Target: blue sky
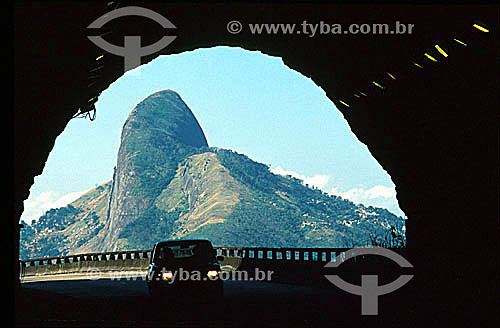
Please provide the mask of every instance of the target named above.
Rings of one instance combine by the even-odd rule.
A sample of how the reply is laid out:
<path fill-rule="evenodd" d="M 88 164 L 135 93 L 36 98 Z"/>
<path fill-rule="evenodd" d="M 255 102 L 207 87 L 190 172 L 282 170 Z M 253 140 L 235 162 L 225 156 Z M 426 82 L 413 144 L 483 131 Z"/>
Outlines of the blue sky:
<path fill-rule="evenodd" d="M 359 203 L 386 208 L 398 215 L 404 216 L 397 203 L 394 185 L 390 177 L 370 154 L 366 146 L 357 140 L 339 111 L 322 90 L 311 80 L 285 66 L 280 58 L 238 48 L 216 47 L 174 55 L 162 56 L 147 64 L 128 72 L 101 94 L 96 105 L 97 111 L 96 120 L 74 119 L 69 122 L 62 134 L 58 137 L 41 176 L 36 177 L 29 199 L 24 202 L 26 208 L 21 218 L 28 222 L 37 218 L 50 208 L 65 206 L 86 191 L 111 179 L 119 145 L 122 126 L 133 107 L 153 92 L 168 89 L 177 91 L 196 116 L 207 138 L 209 145 L 233 150 L 242 153 L 259 162 L 271 165 L 272 171 L 278 174 L 291 174 L 325 191 Z"/>

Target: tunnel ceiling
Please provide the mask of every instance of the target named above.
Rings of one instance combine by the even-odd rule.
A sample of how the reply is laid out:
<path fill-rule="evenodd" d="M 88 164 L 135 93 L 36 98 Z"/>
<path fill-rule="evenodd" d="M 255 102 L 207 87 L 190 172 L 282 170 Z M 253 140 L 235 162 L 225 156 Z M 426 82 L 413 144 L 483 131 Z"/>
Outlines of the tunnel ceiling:
<path fill-rule="evenodd" d="M 434 266 L 453 248 L 455 256 L 477 253 L 467 246 L 479 242 L 484 247 L 498 247 L 498 6 L 417 6 L 293 5 L 289 6 L 256 4 L 163 4 L 133 3 L 156 11 L 172 22 L 177 29 L 163 29 L 156 23 L 124 17 L 109 22 L 96 32 L 86 28 L 90 23 L 116 7 L 117 3 L 16 3 L 14 10 L 15 82 L 15 183 L 14 224 L 18 221 L 35 176 L 40 174 L 56 138 L 75 114 L 91 109 L 99 94 L 123 74 L 123 57 L 106 53 L 88 40 L 87 35 L 102 35 L 110 43 L 122 45 L 124 35 L 140 35 L 144 45 L 154 43 L 165 35 L 177 35 L 176 39 L 161 52 L 142 58 L 143 65 L 161 54 L 173 54 L 195 49 L 223 45 L 239 47 L 281 57 L 287 66 L 310 78 L 322 88 L 342 113 L 353 131 L 392 178 L 396 186 L 400 206 L 408 216 L 408 242 L 414 260 L 424 268 Z M 228 33 L 226 26 L 232 19 L 244 23 L 317 23 L 321 21 L 333 24 L 396 23 L 414 24 L 412 35 L 318 35 L 311 37 L 300 35 L 253 35 L 246 29 L 235 35 Z M 478 268 L 474 263 L 463 268 L 458 260 L 450 260 L 449 266 L 462 270 L 464 278 Z M 489 34 L 473 28 L 475 22 L 489 28 Z M 437 51 L 436 44 L 441 45 L 450 56 L 445 57 Z M 436 287 L 437 282 L 430 280 L 428 288 Z M 423 54 L 431 55 L 437 63 Z"/>

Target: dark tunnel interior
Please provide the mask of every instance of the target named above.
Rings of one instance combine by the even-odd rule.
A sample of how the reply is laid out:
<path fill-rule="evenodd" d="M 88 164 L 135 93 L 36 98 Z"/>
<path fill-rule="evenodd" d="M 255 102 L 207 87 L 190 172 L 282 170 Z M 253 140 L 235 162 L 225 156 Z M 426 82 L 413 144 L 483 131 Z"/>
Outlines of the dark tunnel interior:
<path fill-rule="evenodd" d="M 359 140 L 367 145 L 372 155 L 390 175 L 396 186 L 399 204 L 408 217 L 407 226 L 408 260 L 416 267 L 415 280 L 410 283 L 414 297 L 406 305 L 446 317 L 479 315 L 493 310 L 498 286 L 498 25 L 498 6 L 465 5 L 461 6 L 429 5 L 327 5 L 229 4 L 133 3 L 156 11 L 169 19 L 177 27 L 168 31 L 153 23 L 137 25 L 120 23 L 120 19 L 105 24 L 97 33 L 86 28 L 90 23 L 110 10 L 106 3 L 66 2 L 53 3 L 19 2 L 14 5 L 14 211 L 12 220 L 14 283 L 18 280 L 18 222 L 35 176 L 40 175 L 56 138 L 75 114 L 91 110 L 100 93 L 123 74 L 123 57 L 106 53 L 88 40 L 87 35 L 107 33 L 106 40 L 117 45 L 123 44 L 123 35 L 141 35 L 143 44 L 152 44 L 164 35 L 177 35 L 176 39 L 162 51 L 141 58 L 143 65 L 158 56 L 221 45 L 234 46 L 282 57 L 286 65 L 314 81 L 336 105 Z M 252 35 L 248 30 L 236 35 L 227 32 L 226 23 L 236 18 L 245 23 L 295 23 L 324 21 L 342 24 L 383 23 L 393 24 L 397 21 L 414 24 L 412 35 L 319 35 L 312 37 L 301 35 Z M 488 34 L 473 27 L 476 23 L 489 28 Z M 436 43 L 446 49 L 448 58 L 439 53 Z"/>

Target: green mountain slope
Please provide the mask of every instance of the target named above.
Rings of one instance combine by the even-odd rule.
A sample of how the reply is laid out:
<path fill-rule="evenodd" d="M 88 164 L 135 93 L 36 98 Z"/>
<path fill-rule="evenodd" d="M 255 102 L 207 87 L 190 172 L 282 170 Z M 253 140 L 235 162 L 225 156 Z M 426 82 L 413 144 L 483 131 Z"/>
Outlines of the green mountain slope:
<path fill-rule="evenodd" d="M 30 258 L 46 256 L 59 256 L 65 254 L 81 253 L 85 251 L 86 244 L 100 232 L 106 223 L 106 215 L 111 185 L 111 181 L 108 182 L 89 191 L 83 195 L 77 200 L 63 208 L 51 209 L 31 225 L 23 221 L 24 227 L 21 231 L 20 246 L 20 258 Z"/>
<path fill-rule="evenodd" d="M 149 216 L 142 221 L 135 221 L 127 226 L 122 232 L 122 236 L 128 238 L 133 246 L 138 247 L 154 243 L 157 239 L 196 238 L 207 238 L 217 245 L 227 245 L 271 247 L 340 247 L 363 246 L 371 243 L 374 236 L 386 237 L 392 226 L 398 234 L 403 234 L 404 221 L 384 209 L 356 205 L 351 202 L 304 186 L 301 181 L 294 178 L 278 176 L 270 172 L 267 166 L 253 161 L 243 155 L 228 150 L 212 149 L 212 151 L 188 157 L 179 167 L 173 180 L 155 201 L 155 205 Z M 143 225 L 150 225 L 150 229 L 144 229 Z"/>
<path fill-rule="evenodd" d="M 371 244 L 375 237 L 383 239 L 389 234 L 404 236 L 404 220 L 383 209 L 363 206 L 303 185 L 299 179 L 272 174 L 268 167 L 234 151 L 208 147 L 205 136 L 194 116 L 177 93 L 167 90 L 153 94 L 135 107 L 124 125 L 113 180 L 90 191 L 66 207 L 49 211 L 32 226 L 27 226 L 21 234 L 21 258 L 123 249 L 148 249 L 158 240 L 185 238 L 209 238 L 215 245 L 267 247 L 351 247 Z"/>

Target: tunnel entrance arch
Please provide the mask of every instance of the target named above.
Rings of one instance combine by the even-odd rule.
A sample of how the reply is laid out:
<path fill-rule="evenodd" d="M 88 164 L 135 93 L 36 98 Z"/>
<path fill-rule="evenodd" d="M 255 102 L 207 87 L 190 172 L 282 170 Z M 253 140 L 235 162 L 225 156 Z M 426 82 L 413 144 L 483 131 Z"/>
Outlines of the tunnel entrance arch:
<path fill-rule="evenodd" d="M 289 67 L 313 79 L 327 94 L 342 112 L 354 132 L 391 176 L 398 187 L 398 199 L 408 218 L 409 261 L 422 270 L 415 278 L 420 287 L 416 302 L 421 305 L 466 303 L 466 293 L 457 296 L 452 290 L 467 290 L 477 296 L 488 284 L 476 279 L 469 280 L 491 263 L 491 273 L 496 271 L 488 251 L 480 252 L 471 244 L 490 251 L 498 246 L 498 193 L 498 100 L 496 96 L 498 79 L 498 33 L 477 34 L 471 25 L 477 21 L 485 23 L 492 32 L 498 31 L 498 11 L 496 6 L 426 6 L 381 8 L 376 6 L 359 8 L 342 6 L 314 9 L 297 6 L 286 11 L 277 5 L 254 7 L 242 5 L 196 6 L 173 4 L 150 8 L 171 18 L 174 24 L 184 27 L 167 53 L 176 53 L 201 47 L 220 45 L 233 45 L 281 56 Z M 121 75 L 122 58 L 111 58 L 109 65 L 89 89 L 89 71 L 101 53 L 88 44 L 86 25 L 109 10 L 104 5 L 60 4 L 48 8 L 21 4 L 15 7 L 15 45 L 16 49 L 15 76 L 15 173 L 13 233 L 14 237 L 13 267 L 17 267 L 17 223 L 34 177 L 40 174 L 54 141 L 78 108 L 85 108 L 89 101 Z M 281 35 L 258 37 L 249 33 L 230 35 L 225 30 L 227 23 L 237 17 L 246 17 L 246 22 L 295 21 L 300 25 L 304 21 L 406 21 L 414 23 L 416 34 L 399 39 L 394 36 L 365 37 L 361 35 L 338 38 L 307 38 L 297 35 L 286 38 Z M 359 86 L 375 81 L 384 87 L 376 78 L 377 72 L 387 72 L 387 65 L 407 62 L 410 58 L 425 68 L 407 79 L 398 79 L 398 86 L 364 99 L 356 108 L 347 100 Z M 467 44 L 463 52 L 451 52 L 448 58 L 435 63 L 423 55 L 444 39 L 457 39 Z M 153 38 L 160 37 L 159 33 L 145 26 L 143 32 Z M 472 314 L 482 312 L 479 302 L 468 307 Z M 109 36 L 122 38 L 116 25 Z M 428 291 L 443 291 L 438 300 Z M 463 258 L 473 258 L 477 260 L 464 266 Z M 493 296 L 494 289 L 488 289 L 485 297 Z M 143 58 L 143 63 L 150 61 L 154 56 Z M 340 99 L 351 106 L 344 109 Z M 412 239 L 419 247 L 411 247 Z M 31 26 L 46 26 L 34 30 Z M 14 269 L 13 280 L 18 280 Z M 495 280 L 486 278 L 492 285 Z"/>
<path fill-rule="evenodd" d="M 120 177 L 151 170 L 160 175 L 166 174 L 131 164 L 129 173 L 123 171 L 127 156 L 121 155 L 126 122 L 130 120 L 130 110 L 136 111 L 145 106 L 146 98 L 152 97 L 167 87 L 176 90 L 175 94 L 187 104 L 200 124 L 209 146 L 232 150 L 247 155 L 253 161 L 268 164 L 272 173 L 301 179 L 311 188 L 318 189 L 328 197 L 323 200 L 350 208 L 349 214 L 342 214 L 332 208 L 307 208 L 303 196 L 289 201 L 299 206 L 305 217 L 297 217 L 289 208 L 286 217 L 304 222 L 297 234 L 309 232 L 315 234 L 310 227 L 314 222 L 325 225 L 325 236 L 334 227 L 342 237 L 328 239 L 332 247 L 360 246 L 371 243 L 372 239 L 383 240 L 391 236 L 390 226 L 404 239 L 404 219 L 392 223 L 396 216 L 404 216 L 398 205 L 392 181 L 370 154 L 366 147 L 357 140 L 340 113 L 320 89 L 310 80 L 284 66 L 281 59 L 247 51 L 241 48 L 217 47 L 170 56 L 161 56 L 133 71 L 127 72 L 100 95 L 96 106 L 98 113 L 89 116 L 94 122 L 73 118 L 58 138 L 45 165 L 44 173 L 35 181 L 22 218 L 26 223 L 39 218 L 50 208 L 62 207 L 75 200 L 77 209 L 81 208 L 79 197 L 97 187 L 106 191 L 110 183 L 102 184 L 111 179 L 111 191 L 98 194 L 100 198 L 110 197 L 107 213 L 100 204 L 95 210 L 98 219 L 87 227 L 89 233 L 82 236 L 77 248 L 61 233 L 65 241 L 55 251 L 49 237 L 43 254 L 26 250 L 38 239 L 22 238 L 21 258 L 37 258 L 45 255 L 58 256 L 62 250 L 65 254 L 149 248 L 150 244 L 130 244 L 121 248 L 111 248 L 102 233 L 110 234 L 108 225 L 119 231 L 118 223 L 111 224 L 118 212 L 132 210 L 122 199 Z M 240 244 L 237 240 L 225 241 L 214 239 L 215 245 L 246 246 L 295 246 L 289 236 L 285 244 L 272 244 L 274 239 L 268 233 L 265 238 L 270 240 L 270 244 Z M 79 223 L 90 209 L 84 209 L 67 228 Z M 33 228 L 39 231 L 46 225 L 38 223 L 30 226 L 26 225 L 24 236 Z M 311 247 L 318 247 L 326 242 L 326 237 L 316 236 L 317 244 L 309 243 Z M 347 205 L 330 196 L 338 196 L 355 203 Z M 130 225 L 145 212 L 143 208 L 130 220 Z M 41 201 L 43 195 L 51 195 L 58 192 L 60 196 Z M 375 226 L 369 228 L 359 224 L 358 219 Z M 67 199 L 66 195 L 75 197 L 63 204 L 57 201 Z M 264 186 L 260 183 L 252 189 L 254 193 Z M 233 216 L 225 213 L 217 221 Z M 60 215 L 50 220 L 65 221 Z M 162 122 L 168 117 L 159 116 L 158 120 Z M 160 196 L 147 193 L 147 198 Z M 141 139 L 150 134 L 143 132 Z M 150 122 L 148 126 L 160 128 Z M 226 226 L 226 231 L 236 231 Z M 158 230 L 154 225 L 149 230 Z M 391 211 L 378 213 L 384 209 Z M 378 208 L 375 212 L 370 206 Z M 210 212 L 204 216 L 211 217 Z"/>

